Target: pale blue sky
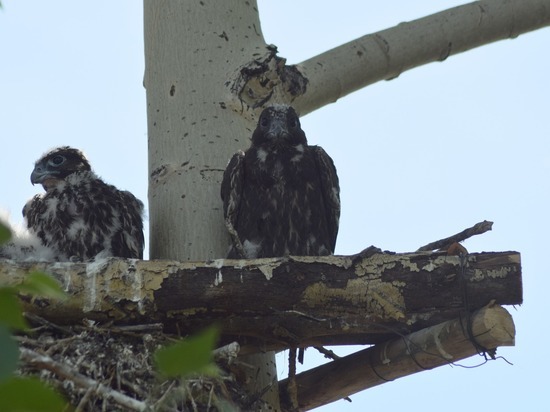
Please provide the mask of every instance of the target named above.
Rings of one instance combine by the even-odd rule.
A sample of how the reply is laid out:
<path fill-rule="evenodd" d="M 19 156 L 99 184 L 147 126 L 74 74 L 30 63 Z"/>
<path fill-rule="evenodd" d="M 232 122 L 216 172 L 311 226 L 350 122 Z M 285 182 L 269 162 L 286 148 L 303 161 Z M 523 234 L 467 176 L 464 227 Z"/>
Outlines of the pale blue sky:
<path fill-rule="evenodd" d="M 402 253 L 459 231 L 483 219 L 495 221 L 493 231 L 464 243 L 470 252 L 518 250 L 522 255 L 525 304 L 511 310 L 517 329 L 517 346 L 498 351 L 515 366 L 498 359 L 474 370 L 447 366 L 388 383 L 353 396 L 351 404 L 341 401 L 319 409 L 323 411 L 403 410 L 461 412 L 465 409 L 511 411 L 525 410 L 528 398 L 531 404 L 546 404 L 548 362 L 543 346 L 550 336 L 541 320 L 550 285 L 545 240 L 548 236 L 550 145 L 549 101 L 550 97 L 550 32 L 548 28 L 493 44 L 406 72 L 393 81 L 377 83 L 301 119 L 310 143 L 322 145 L 336 162 L 342 188 L 342 218 L 336 253 L 352 254 L 371 244 Z M 144 66 L 143 55 L 142 2 L 134 0 L 89 2 L 4 0 L 0 18 L 0 134 L 3 144 L 0 180 L 0 207 L 11 210 L 14 220 L 20 220 L 20 211 L 26 200 L 42 189 L 31 186 L 29 178 L 35 159 L 51 147 L 68 144 L 85 150 L 96 172 L 110 183 L 131 191 L 143 200 L 147 199 L 147 135 L 145 93 L 142 84 Z M 456 1 L 392 1 L 382 2 L 342 1 L 321 7 L 319 1 L 260 0 L 259 6 L 265 40 L 278 46 L 280 54 L 294 64 L 357 37 L 463 3 Z M 306 352 L 307 367 L 322 360 L 311 349 Z M 287 374 L 286 356 L 280 358 L 280 378 Z M 460 364 L 474 365 L 483 361 L 476 356 Z M 336 353 L 345 354 L 350 348 L 335 348 Z"/>

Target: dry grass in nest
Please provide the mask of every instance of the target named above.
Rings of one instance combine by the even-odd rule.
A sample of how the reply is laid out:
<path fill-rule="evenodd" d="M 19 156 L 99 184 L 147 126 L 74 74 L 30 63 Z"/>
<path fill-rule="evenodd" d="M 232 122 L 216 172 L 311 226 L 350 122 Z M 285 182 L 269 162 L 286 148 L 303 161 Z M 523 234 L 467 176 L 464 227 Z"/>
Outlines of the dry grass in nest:
<path fill-rule="evenodd" d="M 24 334 L 17 336 L 21 352 L 21 365 L 18 371 L 23 375 L 34 375 L 47 382 L 63 394 L 76 411 L 228 411 L 258 409 L 241 389 L 230 369 L 238 350 L 236 342 L 232 348 L 215 351 L 215 359 L 221 371 L 220 377 L 213 378 L 165 379 L 155 372 L 153 354 L 157 349 L 176 340 L 174 336 L 163 334 L 161 324 L 127 326 L 123 327 L 97 325 L 89 321 L 82 325 L 64 326 L 55 325 L 37 316 L 26 314 L 28 318 L 35 327 Z"/>

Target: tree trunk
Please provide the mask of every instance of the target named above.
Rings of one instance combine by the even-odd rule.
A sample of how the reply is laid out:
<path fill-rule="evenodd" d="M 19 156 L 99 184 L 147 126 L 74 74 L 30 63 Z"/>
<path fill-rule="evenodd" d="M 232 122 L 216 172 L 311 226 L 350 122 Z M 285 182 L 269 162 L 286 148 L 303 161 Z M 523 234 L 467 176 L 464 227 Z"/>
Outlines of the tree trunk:
<path fill-rule="evenodd" d="M 255 2 L 228 1 L 216 2 L 161 0 L 146 0 L 144 14 L 145 49 L 146 65 L 144 82 L 147 92 L 147 105 L 149 148 L 149 191 L 150 259 L 201 260 L 225 257 L 229 242 L 224 226 L 220 195 L 220 184 L 224 170 L 231 156 L 238 150 L 248 147 L 254 122 L 227 108 L 228 97 L 224 84 L 230 72 L 253 59 L 254 54 L 265 52 L 265 44 L 259 29 L 259 20 Z"/>
<path fill-rule="evenodd" d="M 254 122 L 227 107 L 228 96 L 224 85 L 230 72 L 252 60 L 254 56 L 265 51 L 265 43 L 262 37 L 256 1 L 236 1 L 210 2 L 204 1 L 144 0 L 144 17 L 145 49 L 146 68 L 144 82 L 147 92 L 147 105 L 149 148 L 149 187 L 150 259 L 204 260 L 226 256 L 229 240 L 223 222 L 220 184 L 226 164 L 233 153 L 248 146 Z M 269 377 L 276 376 L 274 353 L 264 355 L 265 360 L 256 360 L 258 372 Z M 275 410 L 279 408 L 276 384 L 264 397 Z M 243 359 L 250 364 L 255 362 L 249 359 Z"/>

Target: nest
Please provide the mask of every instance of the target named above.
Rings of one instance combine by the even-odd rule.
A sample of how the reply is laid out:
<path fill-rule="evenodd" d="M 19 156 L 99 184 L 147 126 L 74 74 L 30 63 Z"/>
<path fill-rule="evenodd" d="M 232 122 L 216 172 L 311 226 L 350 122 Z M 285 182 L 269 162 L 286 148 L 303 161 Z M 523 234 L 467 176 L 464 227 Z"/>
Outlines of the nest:
<path fill-rule="evenodd" d="M 220 377 L 215 378 L 198 377 L 186 379 L 165 379 L 155 372 L 153 354 L 159 348 L 177 339 L 162 332 L 162 324 L 140 325 L 122 327 L 110 326 L 100 326 L 87 320 L 83 325 L 59 326 L 36 316 L 27 314 L 34 328 L 17 337 L 21 352 L 19 374 L 37 376 L 58 390 L 77 411 L 218 411 L 260 409 L 259 396 L 252 400 L 244 391 L 232 371 L 239 346 L 235 343 L 214 351 L 214 358 L 221 371 Z"/>

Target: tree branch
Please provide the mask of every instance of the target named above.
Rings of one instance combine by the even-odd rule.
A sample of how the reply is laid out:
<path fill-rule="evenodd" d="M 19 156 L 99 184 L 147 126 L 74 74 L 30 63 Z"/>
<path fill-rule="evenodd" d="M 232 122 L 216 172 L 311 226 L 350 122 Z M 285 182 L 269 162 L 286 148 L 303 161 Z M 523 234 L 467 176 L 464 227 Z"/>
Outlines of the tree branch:
<path fill-rule="evenodd" d="M 462 317 L 398 338 L 382 343 L 296 375 L 296 381 L 299 410 L 309 410 L 351 395 L 362 390 L 422 371 L 451 363 L 476 354 L 479 344 L 490 350 L 500 346 L 513 346 L 515 341 L 515 328 L 510 314 L 499 306 L 490 305 L 474 313 L 471 319 L 471 329 L 467 324 L 467 318 Z M 283 397 L 288 380 L 282 380 L 279 388 L 282 395 L 282 407 L 288 409 L 291 405 L 290 399 Z M 465 331 L 471 330 L 471 336 Z M 471 343 L 474 338 L 477 344 Z"/>
<path fill-rule="evenodd" d="M 461 242 L 473 236 L 482 234 L 488 231 L 492 230 L 493 222 L 487 221 L 486 220 L 478 223 L 471 227 L 466 229 L 459 233 L 449 237 L 436 241 L 430 243 L 426 245 L 419 248 L 416 252 L 430 251 L 440 249 L 445 249 L 452 244 L 457 242 Z"/>
<path fill-rule="evenodd" d="M 515 252 L 471 254 L 464 258 L 438 253 L 393 254 L 381 252 L 372 247 L 369 253 L 349 256 L 299 257 L 246 260 L 219 260 L 204 262 L 146 261 L 112 259 L 89 263 L 18 263 L 0 260 L 0 283 L 13 284 L 21 282 L 27 273 L 34 270 L 50 273 L 68 290 L 69 298 L 61 303 L 42 298 L 23 297 L 25 310 L 60 324 L 78 323 L 83 319 L 120 324 L 163 324 L 166 332 L 187 334 L 202 328 L 209 323 L 219 323 L 227 342 L 238 341 L 241 346 L 240 355 L 262 350 L 324 345 L 376 343 L 388 339 L 396 333 L 406 334 L 453 318 L 466 308 L 474 310 L 484 306 L 494 298 L 498 304 L 520 304 L 522 299 L 520 256 Z"/>
<path fill-rule="evenodd" d="M 285 66 L 285 59 L 274 58 L 273 53 L 268 53 L 246 68 L 254 69 L 243 83 L 241 78 L 239 93 L 241 105 L 248 108 L 256 108 L 267 101 L 292 103 L 302 116 L 355 91 L 378 81 L 394 79 L 405 71 L 431 62 L 442 61 L 451 56 L 498 40 L 515 38 L 521 34 L 550 25 L 550 0 L 484 0 L 456 7 L 359 38 L 307 60 L 295 66 Z M 247 97 L 243 98 L 243 89 Z"/>

